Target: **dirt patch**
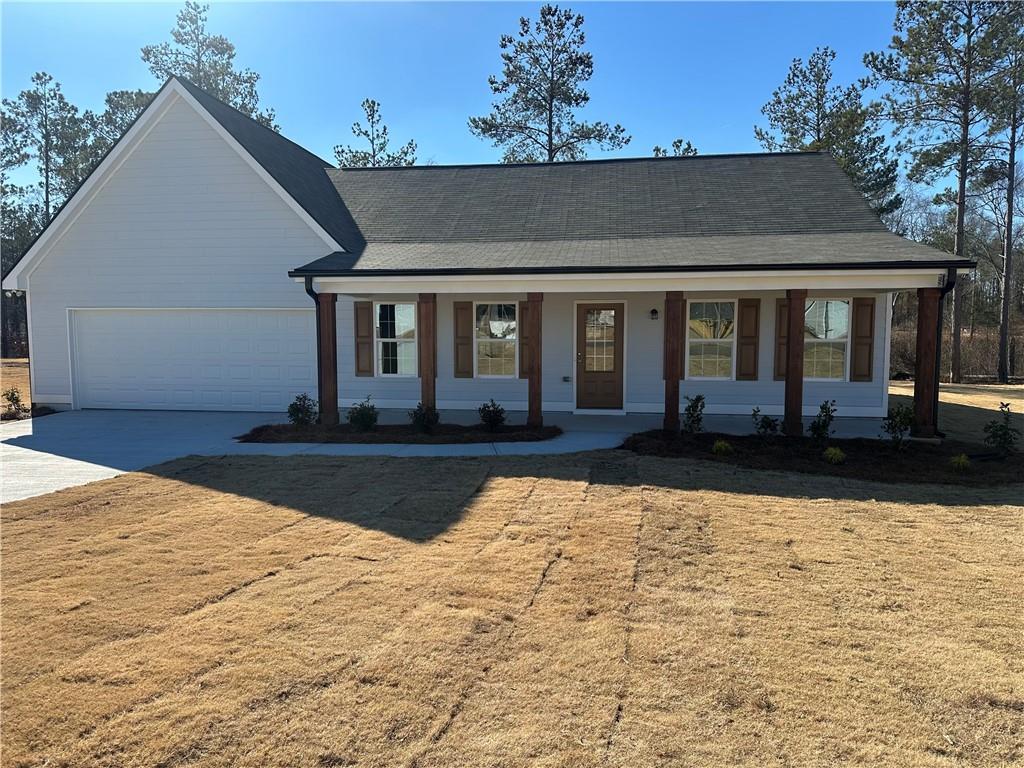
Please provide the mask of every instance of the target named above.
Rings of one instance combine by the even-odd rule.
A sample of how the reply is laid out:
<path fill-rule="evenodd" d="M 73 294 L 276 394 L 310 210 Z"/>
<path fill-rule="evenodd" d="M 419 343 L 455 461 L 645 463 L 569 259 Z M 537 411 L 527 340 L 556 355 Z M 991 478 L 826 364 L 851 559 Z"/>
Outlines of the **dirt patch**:
<path fill-rule="evenodd" d="M 983 446 L 947 440 L 937 444 L 914 441 L 898 452 L 886 441 L 867 439 L 832 439 L 827 445 L 840 449 L 846 457 L 841 464 L 829 463 L 824 456 L 825 446 L 808 438 L 738 436 L 714 433 L 702 433 L 695 435 L 668 434 L 658 429 L 629 436 L 622 448 L 644 455 L 690 458 L 763 470 L 780 470 L 893 483 L 918 483 L 981 486 L 1019 482 L 1024 473 L 1024 456 L 1017 454 L 1004 458 L 996 456 Z M 962 470 L 954 469 L 950 461 L 961 453 L 969 457 L 969 466 Z M 713 452 L 714 443 L 725 440 L 729 452 L 721 455 Z"/>
<path fill-rule="evenodd" d="M 196 457 L 6 506 L 1 514 L 3 765 L 175 765 L 548 766 L 779 765 L 1004 766 L 1021 760 L 1024 718 L 1021 708 L 1024 487 L 982 488 L 892 485 L 613 451 L 571 456 L 458 458 Z"/>
<path fill-rule="evenodd" d="M 415 444 L 468 444 L 498 442 L 522 442 L 548 440 L 563 434 L 560 427 L 550 426 L 534 429 L 523 426 L 504 425 L 491 432 L 478 425 L 469 426 L 448 424 L 439 424 L 428 434 L 415 429 L 410 425 L 378 425 L 371 431 L 360 431 L 347 424 L 332 426 L 317 425 L 301 426 L 286 424 L 272 424 L 254 427 L 250 432 L 235 438 L 241 442 L 264 443 L 345 443 L 368 444 L 404 443 Z"/>

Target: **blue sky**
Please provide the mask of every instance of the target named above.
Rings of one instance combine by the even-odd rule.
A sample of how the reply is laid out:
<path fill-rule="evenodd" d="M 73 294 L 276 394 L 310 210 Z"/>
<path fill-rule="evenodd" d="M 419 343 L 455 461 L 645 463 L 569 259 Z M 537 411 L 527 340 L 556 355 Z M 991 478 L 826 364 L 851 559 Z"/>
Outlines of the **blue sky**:
<path fill-rule="evenodd" d="M 500 71 L 498 36 L 516 31 L 519 15 L 535 17 L 539 4 L 507 3 L 212 3 L 209 30 L 226 35 L 238 48 L 237 64 L 260 72 L 262 102 L 275 108 L 283 134 L 332 161 L 334 144 L 351 141 L 350 124 L 362 116 L 358 105 L 365 96 L 379 100 L 394 140 L 417 139 L 421 163 L 498 162 L 501 152 L 469 134 L 467 116 L 487 113 L 491 99 L 486 77 Z M 792 57 L 805 57 L 819 44 L 837 50 L 836 77 L 843 84 L 863 75 L 862 53 L 884 48 L 892 36 L 892 3 L 734 3 L 574 3 L 570 6 L 585 15 L 589 49 L 595 56 L 595 75 L 589 86 L 591 100 L 584 117 L 623 123 L 634 139 L 618 156 L 649 155 L 654 144 L 666 145 L 679 135 L 691 140 L 702 153 L 759 151 L 751 129 L 760 119 L 760 108 L 783 79 Z M 99 108 L 107 90 L 158 86 L 139 56 L 141 46 L 167 40 L 180 4 L 147 3 L 75 4 L 2 2 L 2 93 L 8 99 L 26 86 L 33 71 L 46 70 L 62 83 L 67 97 L 82 108 Z"/>

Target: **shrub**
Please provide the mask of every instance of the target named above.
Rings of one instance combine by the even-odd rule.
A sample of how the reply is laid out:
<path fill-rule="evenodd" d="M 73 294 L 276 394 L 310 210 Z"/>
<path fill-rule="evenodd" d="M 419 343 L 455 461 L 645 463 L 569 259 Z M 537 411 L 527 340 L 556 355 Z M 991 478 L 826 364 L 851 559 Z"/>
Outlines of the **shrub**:
<path fill-rule="evenodd" d="M 1022 432 L 1011 424 L 1011 408 L 1009 402 L 1000 402 L 1000 417 L 990 421 L 984 426 L 985 438 L 985 443 L 994 448 L 1001 456 L 1006 456 L 1016 451 L 1016 443 Z"/>
<path fill-rule="evenodd" d="M 705 405 L 705 397 L 699 394 L 692 397 L 686 396 L 687 404 L 684 409 L 683 413 L 682 432 L 689 434 L 696 434 L 701 432 L 703 428 L 703 413 Z"/>
<path fill-rule="evenodd" d="M 731 443 L 724 439 L 716 439 L 712 447 L 712 453 L 719 456 L 726 456 L 733 453 L 734 449 Z"/>
<path fill-rule="evenodd" d="M 846 459 L 845 453 L 839 447 L 829 447 L 824 450 L 823 457 L 827 463 L 834 465 L 839 465 L 844 463 Z"/>
<path fill-rule="evenodd" d="M 910 407 L 901 404 L 890 408 L 882 423 L 882 430 L 891 442 L 897 451 L 904 447 L 906 437 L 910 430 L 913 420 L 913 412 Z"/>
<path fill-rule="evenodd" d="M 812 438 L 819 442 L 827 442 L 834 432 L 832 425 L 836 413 L 835 400 L 826 400 L 820 405 L 819 412 L 811 422 L 809 429 Z"/>
<path fill-rule="evenodd" d="M 375 406 L 371 404 L 369 395 L 365 400 L 353 404 L 348 410 L 347 415 L 347 419 L 350 425 L 360 431 L 370 431 L 376 426 L 379 414 Z"/>
<path fill-rule="evenodd" d="M 766 415 L 762 415 L 759 408 L 755 407 L 752 412 L 751 417 L 756 432 L 759 436 L 764 437 L 776 436 L 779 432 L 780 420 Z"/>
<path fill-rule="evenodd" d="M 425 433 L 430 433 L 439 422 L 440 418 L 439 412 L 432 406 L 427 406 L 421 402 L 417 404 L 416 408 L 409 412 L 409 417 L 412 424 L 418 431 Z"/>
<path fill-rule="evenodd" d="M 949 464 L 952 470 L 959 473 L 964 473 L 970 470 L 971 464 L 969 457 L 965 453 L 960 453 L 950 458 Z"/>
<path fill-rule="evenodd" d="M 505 409 L 498 404 L 493 398 L 488 402 L 483 404 L 478 408 L 478 412 L 481 423 L 491 432 L 495 432 L 505 423 L 506 417 Z"/>
<path fill-rule="evenodd" d="M 2 392 L 2 396 L 6 404 L 6 408 L 9 414 L 14 415 L 19 415 L 28 409 L 23 404 L 21 393 L 18 388 L 12 386 Z"/>
<path fill-rule="evenodd" d="M 288 407 L 287 411 L 289 420 L 293 425 L 306 426 L 314 424 L 318 416 L 318 403 L 306 393 L 302 393 L 296 397 Z"/>

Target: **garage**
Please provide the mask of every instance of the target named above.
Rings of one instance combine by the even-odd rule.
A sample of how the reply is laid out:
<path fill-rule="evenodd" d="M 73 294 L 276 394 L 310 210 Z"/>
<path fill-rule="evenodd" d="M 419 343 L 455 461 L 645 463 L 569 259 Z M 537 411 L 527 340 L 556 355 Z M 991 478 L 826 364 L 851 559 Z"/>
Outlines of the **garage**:
<path fill-rule="evenodd" d="M 268 411 L 283 411 L 297 394 L 316 391 L 315 314 L 312 309 L 79 309 L 69 310 L 74 407 L 88 408 Z"/>

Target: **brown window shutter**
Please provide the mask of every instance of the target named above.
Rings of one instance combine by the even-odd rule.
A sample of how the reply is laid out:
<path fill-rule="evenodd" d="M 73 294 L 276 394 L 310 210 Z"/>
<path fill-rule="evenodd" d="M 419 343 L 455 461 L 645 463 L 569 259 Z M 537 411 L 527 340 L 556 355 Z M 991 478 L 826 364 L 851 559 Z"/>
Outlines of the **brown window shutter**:
<path fill-rule="evenodd" d="M 850 381 L 872 381 L 875 302 L 875 298 L 871 297 L 853 298 L 852 307 Z"/>
<path fill-rule="evenodd" d="M 356 376 L 374 376 L 373 324 L 373 303 L 369 301 L 356 301 L 354 305 L 355 358 L 355 370 Z"/>
<path fill-rule="evenodd" d="M 738 300 L 736 380 L 758 380 L 758 355 L 760 299 L 754 298 L 747 298 Z"/>
<path fill-rule="evenodd" d="M 453 303 L 454 331 L 454 376 L 458 378 L 473 378 L 473 302 L 458 301 Z"/>
<path fill-rule="evenodd" d="M 775 337 L 774 379 L 778 381 L 786 379 L 787 357 L 787 337 L 788 333 L 787 300 L 781 298 L 776 300 Z"/>
<path fill-rule="evenodd" d="M 688 332 L 689 322 L 687 301 L 684 297 L 681 302 L 681 313 L 682 321 L 680 355 L 681 359 L 679 368 L 680 374 L 680 380 L 685 379 L 686 371 L 686 355 Z"/>
<path fill-rule="evenodd" d="M 519 301 L 517 308 L 517 333 L 519 348 L 519 378 L 528 379 L 530 359 L 529 361 L 530 344 L 528 342 L 530 338 L 530 330 L 528 320 L 528 303 L 524 301 Z"/>

